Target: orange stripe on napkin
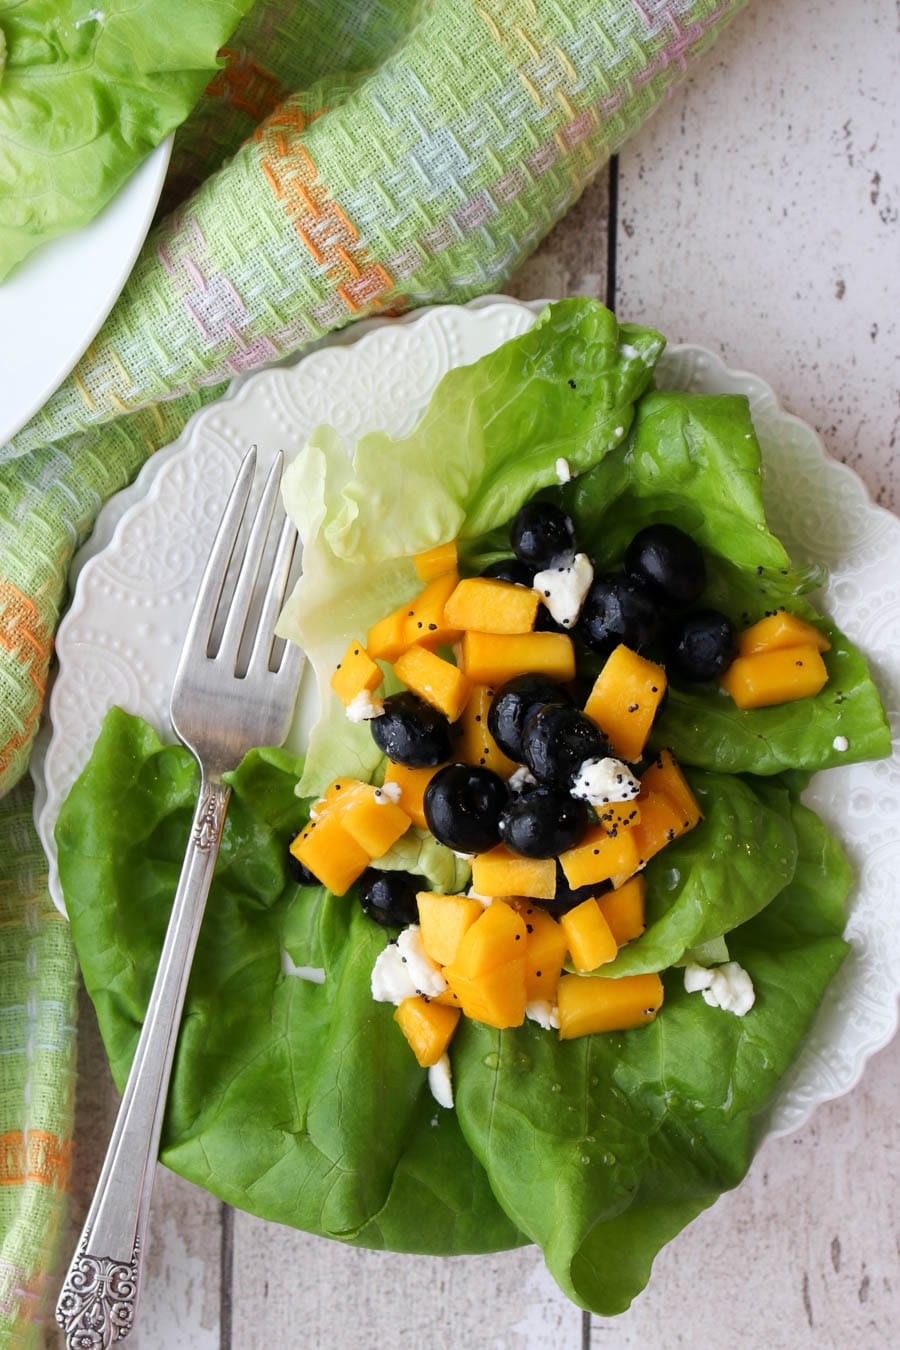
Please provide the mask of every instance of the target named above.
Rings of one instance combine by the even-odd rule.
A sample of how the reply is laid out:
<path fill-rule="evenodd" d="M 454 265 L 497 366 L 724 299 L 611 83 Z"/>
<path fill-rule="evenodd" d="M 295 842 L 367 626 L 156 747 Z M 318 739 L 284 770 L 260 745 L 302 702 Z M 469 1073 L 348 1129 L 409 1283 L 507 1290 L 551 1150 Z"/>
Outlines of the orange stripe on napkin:
<path fill-rule="evenodd" d="M 0 1186 L 10 1186 L 33 1182 L 50 1187 L 67 1188 L 70 1171 L 72 1146 L 71 1140 L 61 1140 L 51 1133 L 40 1131 L 10 1131 L 0 1136 Z"/>

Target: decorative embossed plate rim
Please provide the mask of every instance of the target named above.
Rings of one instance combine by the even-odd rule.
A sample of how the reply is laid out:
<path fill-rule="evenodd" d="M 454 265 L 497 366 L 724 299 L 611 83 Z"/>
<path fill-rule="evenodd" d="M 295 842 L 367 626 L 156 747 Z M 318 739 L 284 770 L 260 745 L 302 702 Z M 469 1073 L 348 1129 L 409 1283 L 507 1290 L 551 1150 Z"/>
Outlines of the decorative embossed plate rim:
<path fill-rule="evenodd" d="M 50 861 L 51 893 L 62 910 L 52 831 L 62 800 L 88 757 L 104 712 L 114 701 L 147 718 L 169 736 L 167 706 L 172 674 L 203 564 L 231 477 L 248 442 L 257 442 L 263 464 L 280 448 L 299 451 L 313 427 L 326 420 L 336 425 L 349 449 L 360 432 L 377 426 L 399 435 L 413 426 L 440 375 L 453 365 L 467 363 L 530 326 L 544 302 L 525 304 L 502 297 L 484 297 L 466 306 L 429 308 L 394 320 L 371 320 L 331 337 L 295 364 L 241 377 L 227 397 L 196 414 L 179 439 L 150 460 L 134 483 L 107 504 L 73 567 L 74 600 L 58 634 L 59 671 L 50 700 L 50 716 L 34 759 L 36 823 Z M 770 520 L 798 562 L 823 561 L 831 570 L 823 605 L 871 657 L 896 731 L 900 714 L 900 520 L 872 503 L 856 474 L 828 456 L 814 430 L 784 410 L 769 385 L 749 372 L 730 370 L 710 351 L 686 344 L 668 349 L 659 366 L 660 385 L 707 393 L 733 392 L 747 396 L 767 468 L 764 487 Z M 900 869 L 900 756 L 816 775 L 805 797 L 842 838 L 859 877 L 846 928 L 854 950 L 832 984 L 804 1048 L 782 1083 L 768 1120 L 768 1134 L 787 1134 L 803 1125 L 815 1107 L 852 1089 L 870 1055 L 889 1041 L 896 1028 L 900 972 L 900 933 L 890 920 L 894 879 Z M 300 747 L 316 710 L 311 681 L 306 687 L 290 741 Z"/>

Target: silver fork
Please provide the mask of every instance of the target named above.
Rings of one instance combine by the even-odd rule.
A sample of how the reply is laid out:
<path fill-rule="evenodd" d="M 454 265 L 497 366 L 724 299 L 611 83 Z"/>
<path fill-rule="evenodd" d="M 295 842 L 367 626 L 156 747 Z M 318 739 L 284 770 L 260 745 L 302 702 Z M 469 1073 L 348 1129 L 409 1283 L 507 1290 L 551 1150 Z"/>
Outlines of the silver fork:
<path fill-rule="evenodd" d="M 126 1336 L 134 1326 L 153 1181 L 170 1074 L 190 969 L 222 834 L 231 789 L 221 778 L 254 746 L 283 744 L 289 729 L 304 658 L 300 649 L 290 644 L 281 652 L 273 639 L 274 624 L 284 598 L 296 542 L 296 529 L 284 519 L 257 621 L 253 603 L 263 556 L 275 513 L 283 461 L 280 452 L 268 475 L 250 531 L 230 602 L 223 600 L 223 590 L 248 503 L 256 467 L 255 447 L 245 456 L 220 524 L 202 580 L 175 676 L 170 709 L 174 731 L 199 761 L 201 772 L 200 790 L 173 907 L 143 1027 L 94 1197 L 58 1300 L 56 1316 L 70 1350 L 102 1350 Z M 228 610 L 219 640 L 215 634 L 221 623 L 220 606 Z"/>

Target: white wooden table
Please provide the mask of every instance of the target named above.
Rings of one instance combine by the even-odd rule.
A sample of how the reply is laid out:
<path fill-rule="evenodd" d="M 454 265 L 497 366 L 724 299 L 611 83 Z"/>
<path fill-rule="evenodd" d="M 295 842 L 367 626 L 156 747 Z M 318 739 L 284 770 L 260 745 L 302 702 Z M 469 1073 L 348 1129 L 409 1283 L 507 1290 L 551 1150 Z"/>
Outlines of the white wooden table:
<path fill-rule="evenodd" d="M 894 0 L 755 0 L 702 63 L 507 287 L 521 298 L 582 293 L 608 298 L 622 318 L 650 321 L 674 340 L 694 340 L 765 377 L 793 410 L 818 427 L 830 452 L 856 468 L 875 499 L 900 509 L 898 312 L 900 308 L 900 19 Z M 896 1347 L 900 1342 L 900 1044 L 899 1040 L 872 1060 L 853 1095 L 822 1108 L 799 1135 L 764 1145 L 747 1179 L 662 1252 L 648 1291 L 619 1319 L 584 1318 L 557 1290 L 535 1249 L 483 1258 L 425 1259 L 354 1251 L 237 1213 L 162 1169 L 155 1197 L 149 1269 L 134 1350 L 275 1350 L 311 1346 L 382 1350 L 626 1350 L 667 1350 L 690 1342 L 758 1350 Z M 75 1176 L 67 1249 L 80 1227 L 112 1121 L 114 1100 L 90 1005 L 83 1000 Z"/>

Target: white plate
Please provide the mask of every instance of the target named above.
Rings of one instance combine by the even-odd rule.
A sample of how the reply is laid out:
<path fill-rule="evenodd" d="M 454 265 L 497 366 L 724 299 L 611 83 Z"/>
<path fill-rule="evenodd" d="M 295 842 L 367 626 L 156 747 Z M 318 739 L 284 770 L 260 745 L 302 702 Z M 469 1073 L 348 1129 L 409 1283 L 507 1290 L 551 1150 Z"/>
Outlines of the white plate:
<path fill-rule="evenodd" d="M 530 326 L 541 307 L 490 297 L 464 307 L 440 307 L 397 321 L 369 321 L 290 367 L 244 377 L 230 397 L 198 413 L 178 441 L 152 458 L 134 484 L 105 506 L 89 545 L 78 558 L 75 598 L 58 634 L 59 673 L 50 699 L 50 725 L 35 761 L 37 826 L 49 858 L 51 892 L 62 909 L 52 833 L 61 802 L 86 761 L 105 712 L 113 703 L 142 716 L 169 740 L 167 706 L 175 665 L 203 565 L 230 482 L 246 445 L 256 441 L 265 464 L 279 447 L 296 454 L 316 425 L 328 421 L 338 429 L 349 452 L 359 434 L 378 427 L 396 436 L 411 430 L 441 376 L 454 365 L 470 362 Z M 709 393 L 732 392 L 747 395 L 766 461 L 766 499 L 771 521 L 798 562 L 820 560 L 832 571 L 823 603 L 841 627 L 869 653 L 896 726 L 900 693 L 900 520 L 872 504 L 857 476 L 827 456 L 812 429 L 782 409 L 771 389 L 753 374 L 728 370 L 716 356 L 692 345 L 668 350 L 657 371 L 662 386 Z M 853 952 L 834 981 L 801 1055 L 784 1082 L 769 1126 L 779 1134 L 801 1126 L 817 1104 L 843 1094 L 858 1080 L 866 1059 L 895 1032 L 900 981 L 900 930 L 894 918 L 895 879 L 900 871 L 900 758 L 818 774 L 806 796 L 848 847 L 858 878 L 847 926 Z M 308 691 L 291 740 L 301 745 L 315 699 Z"/>
<path fill-rule="evenodd" d="M 0 447 L 4 444 L 34 415 L 71 370 L 97 332 L 122 289 L 148 231 L 159 198 L 172 149 L 171 136 L 143 162 L 100 214 L 85 227 L 40 246 L 0 284 Z"/>

